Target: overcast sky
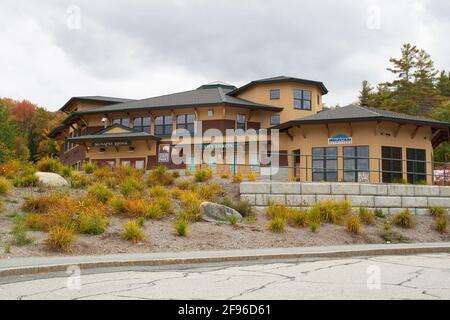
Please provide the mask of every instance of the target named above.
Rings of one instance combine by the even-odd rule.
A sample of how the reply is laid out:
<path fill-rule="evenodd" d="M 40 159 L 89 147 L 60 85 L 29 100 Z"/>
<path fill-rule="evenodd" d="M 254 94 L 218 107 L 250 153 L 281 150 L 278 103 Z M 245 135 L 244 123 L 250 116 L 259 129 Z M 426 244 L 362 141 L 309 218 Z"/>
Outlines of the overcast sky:
<path fill-rule="evenodd" d="M 285 75 L 323 81 L 330 91 L 323 100 L 329 105 L 344 105 L 356 100 L 361 81 L 367 78 L 372 84 L 391 79 L 386 69 L 389 57 L 398 56 L 403 43 L 412 42 L 430 53 L 438 69 L 450 70 L 450 1 L 386 0 L 355 0 L 275 1 L 235 0 L 217 1 L 205 0 L 149 1 L 127 0 L 121 1 L 41 0 L 37 1 L 1 0 L 0 7 L 0 96 L 18 99 L 28 99 L 50 110 L 56 110 L 72 96 L 87 95 L 104 95 L 131 98 L 143 98 L 195 88 L 202 84 L 218 80 L 240 86 L 252 80 L 279 75 Z"/>

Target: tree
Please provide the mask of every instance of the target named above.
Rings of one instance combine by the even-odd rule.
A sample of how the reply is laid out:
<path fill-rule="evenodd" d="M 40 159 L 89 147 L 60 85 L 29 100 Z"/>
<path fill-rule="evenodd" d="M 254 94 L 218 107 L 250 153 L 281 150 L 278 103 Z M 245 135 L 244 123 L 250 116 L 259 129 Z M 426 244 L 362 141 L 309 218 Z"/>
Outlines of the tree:
<path fill-rule="evenodd" d="M 365 106 L 369 106 L 372 99 L 372 93 L 373 89 L 370 84 L 367 80 L 362 81 L 361 91 L 360 89 L 359 94 L 358 101 L 359 99 L 359 104 Z"/>
<path fill-rule="evenodd" d="M 450 98 L 450 70 L 448 74 L 443 70 L 440 74 L 437 81 L 437 85 L 436 85 L 442 96 Z"/>

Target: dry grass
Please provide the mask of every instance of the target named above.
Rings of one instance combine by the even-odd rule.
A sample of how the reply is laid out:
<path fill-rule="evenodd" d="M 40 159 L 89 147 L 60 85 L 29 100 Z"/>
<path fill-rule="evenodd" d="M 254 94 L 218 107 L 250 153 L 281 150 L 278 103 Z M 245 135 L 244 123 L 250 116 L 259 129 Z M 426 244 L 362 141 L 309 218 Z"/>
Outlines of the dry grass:
<path fill-rule="evenodd" d="M 104 203 L 106 203 L 109 199 L 113 197 L 113 193 L 106 185 L 99 183 L 97 183 L 88 188 L 88 194 L 99 202 Z"/>
<path fill-rule="evenodd" d="M 47 246 L 52 250 L 66 252 L 70 252 L 72 248 L 73 242 L 75 238 L 74 232 L 73 228 L 66 226 L 62 226 L 56 225 L 58 226 L 54 226 L 49 230 L 46 242 Z"/>
<path fill-rule="evenodd" d="M 126 222 L 123 227 L 122 238 L 126 240 L 131 241 L 135 243 L 145 240 L 145 236 L 143 230 L 136 221 L 129 220 L 131 221 Z"/>
<path fill-rule="evenodd" d="M 149 175 L 147 180 L 147 184 L 150 186 L 154 186 L 159 185 L 164 186 L 168 186 L 173 184 L 175 179 L 174 178 L 167 170 L 168 169 L 164 166 L 158 166 L 152 170 Z"/>
<path fill-rule="evenodd" d="M 345 219 L 347 229 L 350 233 L 355 234 L 357 235 L 362 233 L 363 229 L 362 228 L 361 222 L 358 216 L 354 215 L 347 215 Z"/>
<path fill-rule="evenodd" d="M 359 210 L 359 218 L 362 223 L 366 225 L 373 225 L 376 223 L 375 216 L 372 211 L 365 207 L 360 207 Z"/>
<path fill-rule="evenodd" d="M 277 216 L 272 219 L 269 222 L 268 226 L 269 230 L 275 233 L 281 233 L 285 231 L 286 221 L 286 219 L 280 216 Z"/>
<path fill-rule="evenodd" d="M 11 183 L 7 180 L 3 178 L 0 178 L 0 194 L 4 194 L 8 193 L 11 189 L 12 187 Z"/>
<path fill-rule="evenodd" d="M 414 224 L 414 220 L 412 215 L 409 209 L 405 209 L 400 212 L 396 214 L 392 217 L 392 223 L 397 226 L 405 228 L 412 228 Z"/>

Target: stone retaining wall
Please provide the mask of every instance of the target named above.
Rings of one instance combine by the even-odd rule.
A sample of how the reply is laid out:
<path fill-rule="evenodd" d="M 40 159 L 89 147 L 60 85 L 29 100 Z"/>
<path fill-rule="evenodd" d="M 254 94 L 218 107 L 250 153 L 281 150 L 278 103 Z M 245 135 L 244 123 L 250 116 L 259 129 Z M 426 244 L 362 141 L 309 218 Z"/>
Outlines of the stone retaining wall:
<path fill-rule="evenodd" d="M 240 186 L 241 199 L 247 200 L 258 209 L 265 209 L 269 200 L 278 203 L 284 204 L 291 207 L 308 207 L 312 205 L 316 202 L 328 199 L 340 200 L 347 199 L 356 207 L 363 206 L 373 209 L 377 208 L 382 209 L 384 213 L 391 214 L 399 211 L 405 208 L 409 208 L 414 214 L 427 214 L 429 206 L 439 206 L 450 209 L 450 186 L 427 186 L 417 185 L 383 184 L 339 183 L 326 183 L 328 182 L 314 183 L 284 182 L 242 182 Z"/>

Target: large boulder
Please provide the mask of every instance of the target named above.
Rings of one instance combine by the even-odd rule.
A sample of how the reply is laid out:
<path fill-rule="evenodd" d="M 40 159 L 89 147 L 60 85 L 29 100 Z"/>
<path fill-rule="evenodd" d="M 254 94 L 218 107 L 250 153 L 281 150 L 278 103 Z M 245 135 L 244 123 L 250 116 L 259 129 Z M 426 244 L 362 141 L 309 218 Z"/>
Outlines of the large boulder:
<path fill-rule="evenodd" d="M 45 186 L 50 187 L 57 187 L 68 186 L 68 182 L 63 177 L 58 174 L 49 172 L 36 172 L 36 176 L 38 177 L 40 183 Z"/>
<path fill-rule="evenodd" d="M 237 211 L 231 208 L 224 205 L 219 204 L 210 202 L 202 202 L 200 206 L 200 210 L 202 219 L 206 221 L 213 222 L 219 222 L 217 221 L 227 222 L 230 216 L 236 216 L 240 222 L 242 219 L 241 214 Z"/>

